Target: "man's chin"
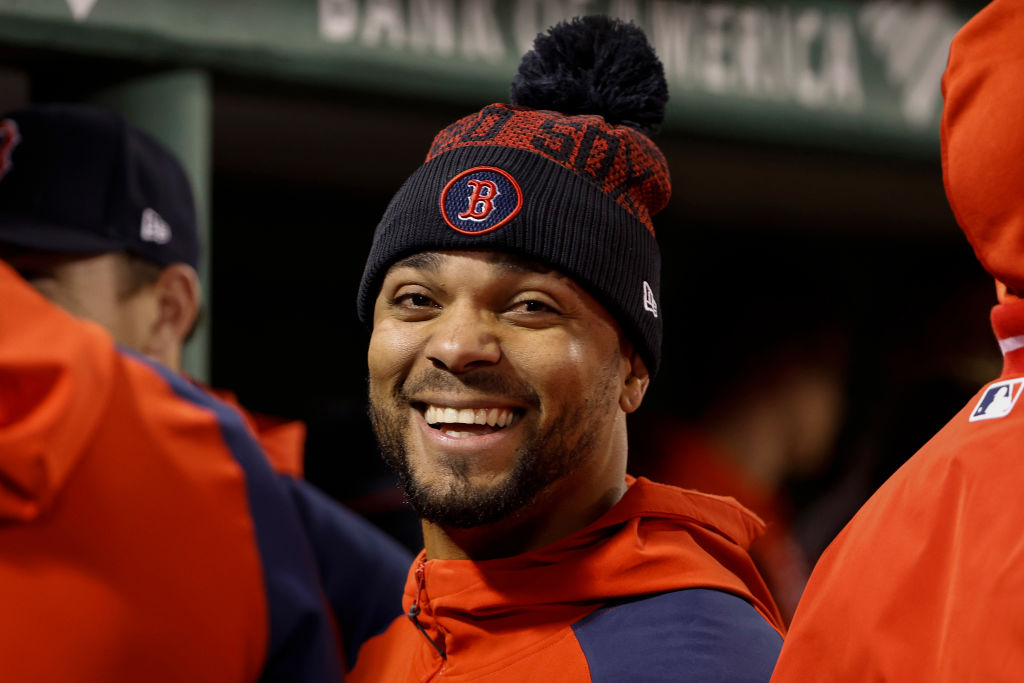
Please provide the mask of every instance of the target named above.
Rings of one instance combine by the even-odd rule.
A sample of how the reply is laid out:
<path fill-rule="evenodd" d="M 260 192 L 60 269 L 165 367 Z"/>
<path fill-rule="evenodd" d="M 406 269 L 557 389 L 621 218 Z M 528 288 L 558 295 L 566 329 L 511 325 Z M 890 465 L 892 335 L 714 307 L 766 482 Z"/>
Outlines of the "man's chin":
<path fill-rule="evenodd" d="M 465 529 L 496 523 L 514 513 L 529 501 L 520 499 L 507 484 L 473 485 L 466 482 L 458 482 L 462 485 L 424 486 L 415 484 L 406 487 L 406 494 L 413 507 L 423 520 L 442 526 Z"/>
<path fill-rule="evenodd" d="M 542 483 L 529 476 L 529 470 L 519 467 L 498 477 L 486 477 L 484 481 L 476 482 L 471 478 L 455 477 L 438 482 L 424 482 L 414 475 L 407 472 L 400 479 L 408 499 L 421 518 L 436 525 L 453 528 L 466 529 L 493 524 L 512 516 L 534 500 L 543 487 Z"/>

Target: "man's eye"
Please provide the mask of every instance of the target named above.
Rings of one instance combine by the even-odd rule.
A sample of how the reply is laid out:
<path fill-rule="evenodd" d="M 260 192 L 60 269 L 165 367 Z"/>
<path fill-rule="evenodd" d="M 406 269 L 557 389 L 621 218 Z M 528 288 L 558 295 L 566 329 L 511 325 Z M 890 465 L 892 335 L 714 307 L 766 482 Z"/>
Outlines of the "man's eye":
<path fill-rule="evenodd" d="M 434 301 L 429 297 L 425 295 L 417 293 L 410 293 L 398 297 L 394 300 L 394 304 L 401 307 L 412 308 L 428 308 L 436 305 Z"/>
<path fill-rule="evenodd" d="M 516 312 L 537 313 L 559 313 L 552 306 L 542 301 L 536 300 L 524 300 L 514 304 L 511 310 Z"/>

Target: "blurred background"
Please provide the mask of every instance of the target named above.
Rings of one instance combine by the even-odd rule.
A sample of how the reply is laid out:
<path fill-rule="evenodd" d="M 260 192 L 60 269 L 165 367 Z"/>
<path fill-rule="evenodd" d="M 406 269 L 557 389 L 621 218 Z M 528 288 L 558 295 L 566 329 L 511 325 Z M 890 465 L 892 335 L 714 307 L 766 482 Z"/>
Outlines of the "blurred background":
<path fill-rule="evenodd" d="M 260 0 L 0 0 L 0 110 L 29 102 L 84 101 L 113 107 L 177 151 L 191 174 L 206 230 L 205 319 L 187 354 L 190 373 L 233 391 L 251 409 L 308 421 L 306 477 L 415 546 L 417 526 L 376 455 L 364 408 L 366 331 L 355 318 L 355 292 L 375 224 L 400 182 L 420 164 L 433 135 L 450 121 L 505 97 L 518 60 L 536 34 L 563 17 L 604 12 L 633 20 L 646 29 L 665 65 L 672 100 L 658 142 L 669 159 L 675 196 L 655 223 L 663 253 L 664 368 L 631 427 L 633 472 L 738 497 L 773 523 L 758 557 L 785 611 L 794 602 L 810 564 L 863 500 L 985 382 L 998 374 L 1001 360 L 987 323 L 995 291 L 956 226 L 944 197 L 939 154 L 940 80 L 951 36 L 984 2 L 843 1 L 687 2 L 679 0 Z"/>

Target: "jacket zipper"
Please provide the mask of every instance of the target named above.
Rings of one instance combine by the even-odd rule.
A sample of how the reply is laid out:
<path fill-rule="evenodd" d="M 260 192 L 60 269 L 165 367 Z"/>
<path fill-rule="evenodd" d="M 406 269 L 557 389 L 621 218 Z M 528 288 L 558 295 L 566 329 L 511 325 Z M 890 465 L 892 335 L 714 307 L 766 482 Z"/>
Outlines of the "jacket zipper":
<path fill-rule="evenodd" d="M 424 593 L 425 587 L 425 562 L 421 561 L 415 572 L 418 584 L 416 595 L 406 614 L 413 624 L 427 640 L 438 653 L 443 660 L 446 660 L 446 654 L 438 644 L 429 635 L 423 625 L 419 622 L 418 617 L 421 611 L 419 606 L 420 596 Z"/>

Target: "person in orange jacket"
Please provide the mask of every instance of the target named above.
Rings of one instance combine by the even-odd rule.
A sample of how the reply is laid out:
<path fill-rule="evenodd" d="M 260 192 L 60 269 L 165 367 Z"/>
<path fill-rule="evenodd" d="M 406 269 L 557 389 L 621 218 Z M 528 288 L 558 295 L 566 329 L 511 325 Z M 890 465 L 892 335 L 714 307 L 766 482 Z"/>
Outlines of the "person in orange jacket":
<path fill-rule="evenodd" d="M 946 194 L 958 221 L 983 266 L 996 279 L 999 304 L 991 311 L 991 322 L 1005 360 L 1002 375 L 982 388 L 956 416 L 908 461 L 863 506 L 822 555 L 799 605 L 772 681 L 893 681 L 906 682 L 1019 681 L 1024 670 L 1024 547 L 1021 543 L 1021 444 L 1024 437 L 1024 402 L 1019 401 L 1024 382 L 1024 211 L 1020 188 L 1024 185 L 1024 88 L 1024 6 L 1015 0 L 995 0 L 966 24 L 953 40 L 942 86 L 945 102 L 941 126 L 942 157 Z"/>
<path fill-rule="evenodd" d="M 198 315 L 201 294 L 196 269 L 199 253 L 194 207 L 184 171 L 169 152 L 111 112 L 81 105 L 35 105 L 9 114 L 2 122 L 5 172 L 0 185 L 0 255 L 51 301 L 106 328 L 119 343 L 179 373 L 183 345 Z M 233 405 L 259 440 L 263 456 L 280 476 L 314 551 L 323 587 L 341 632 L 346 664 L 354 664 L 360 643 L 384 628 L 401 607 L 397 597 L 412 556 L 380 531 L 301 480 L 304 424 L 278 421 L 244 411 L 230 393 L 200 387 Z"/>
<path fill-rule="evenodd" d="M 439 132 L 423 164 L 398 191 L 376 230 L 357 298 L 360 318 L 373 328 L 368 354 L 371 415 L 381 448 L 421 518 L 425 545 L 409 573 L 404 596 L 405 615 L 365 645 L 351 677 L 355 681 L 767 681 L 783 639 L 780 614 L 745 548 L 764 525 L 736 501 L 627 477 L 627 415 L 638 409 L 660 361 L 659 253 L 650 217 L 667 203 L 670 186 L 665 158 L 644 131 L 660 121 L 667 95 L 662 68 L 639 28 L 603 17 L 589 17 L 554 27 L 524 59 L 509 104 L 492 104 Z"/>
<path fill-rule="evenodd" d="M 0 605 L 0 657 L 4 681 L 74 681 L 79 683 L 308 681 L 318 682 L 343 680 L 332 620 L 324 605 L 319 577 L 294 504 L 238 415 L 165 368 L 115 346 L 108 333 L 97 325 L 76 319 L 45 299 L 0 259 Z M 0 176 L 11 171 L 10 145 L 18 130 L 5 121 L 0 126 Z"/>

